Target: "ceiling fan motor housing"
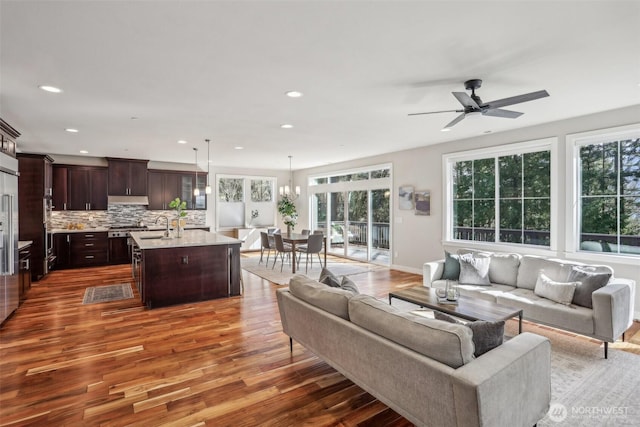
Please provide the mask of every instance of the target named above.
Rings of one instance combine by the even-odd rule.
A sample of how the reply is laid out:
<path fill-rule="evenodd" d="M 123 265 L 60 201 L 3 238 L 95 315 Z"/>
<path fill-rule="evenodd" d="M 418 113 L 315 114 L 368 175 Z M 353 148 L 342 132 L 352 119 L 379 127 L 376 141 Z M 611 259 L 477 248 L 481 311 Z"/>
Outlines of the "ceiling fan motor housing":
<path fill-rule="evenodd" d="M 482 101 L 479 96 L 475 94 L 475 90 L 481 87 L 482 83 L 482 79 L 472 79 L 468 80 L 464 83 L 466 90 L 471 90 L 472 92 L 471 97 L 476 103 L 479 107 L 482 107 Z M 478 111 L 476 108 L 469 106 L 465 108 L 465 113 L 469 113 L 471 112 Z"/>

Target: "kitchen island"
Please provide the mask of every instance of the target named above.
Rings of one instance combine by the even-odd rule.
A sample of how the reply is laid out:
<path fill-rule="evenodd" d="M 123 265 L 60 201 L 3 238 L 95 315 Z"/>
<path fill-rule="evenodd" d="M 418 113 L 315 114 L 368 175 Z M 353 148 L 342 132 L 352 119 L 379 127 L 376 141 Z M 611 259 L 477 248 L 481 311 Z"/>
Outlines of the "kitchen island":
<path fill-rule="evenodd" d="M 201 230 L 185 230 L 182 237 L 164 237 L 164 232 L 156 231 L 131 232 L 131 237 L 139 253 L 139 259 L 134 261 L 134 276 L 140 292 L 143 304 L 150 308 L 203 301 L 218 298 L 240 295 L 240 251 L 241 241 L 222 235 Z"/>

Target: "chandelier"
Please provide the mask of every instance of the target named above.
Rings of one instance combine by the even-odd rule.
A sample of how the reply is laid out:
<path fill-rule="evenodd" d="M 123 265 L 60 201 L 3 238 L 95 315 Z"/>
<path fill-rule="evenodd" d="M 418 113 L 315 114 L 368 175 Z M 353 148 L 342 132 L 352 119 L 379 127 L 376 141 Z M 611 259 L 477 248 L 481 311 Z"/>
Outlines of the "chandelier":
<path fill-rule="evenodd" d="M 289 178 L 288 185 L 282 186 L 279 187 L 279 192 L 280 196 L 285 196 L 291 200 L 297 199 L 300 195 L 300 186 L 295 186 L 295 194 L 290 192 L 294 189 L 293 184 L 292 161 L 292 155 L 289 155 Z"/>

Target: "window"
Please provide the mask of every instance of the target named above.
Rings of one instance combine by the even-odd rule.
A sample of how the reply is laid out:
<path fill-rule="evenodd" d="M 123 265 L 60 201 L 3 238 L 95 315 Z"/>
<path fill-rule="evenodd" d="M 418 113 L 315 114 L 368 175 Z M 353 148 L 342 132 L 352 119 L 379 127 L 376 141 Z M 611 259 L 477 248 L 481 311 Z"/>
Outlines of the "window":
<path fill-rule="evenodd" d="M 551 176 L 552 146 L 553 140 L 543 140 L 444 156 L 445 165 L 449 213 L 447 217 L 448 240 L 474 241 L 532 245 L 546 247 L 551 247 L 551 226 L 552 208 L 551 204 L 552 182 Z"/>
<path fill-rule="evenodd" d="M 574 214 L 577 225 L 576 245 L 578 250 L 623 255 L 640 255 L 640 126 L 633 127 L 572 136 L 574 153 L 577 165 L 577 210 Z"/>

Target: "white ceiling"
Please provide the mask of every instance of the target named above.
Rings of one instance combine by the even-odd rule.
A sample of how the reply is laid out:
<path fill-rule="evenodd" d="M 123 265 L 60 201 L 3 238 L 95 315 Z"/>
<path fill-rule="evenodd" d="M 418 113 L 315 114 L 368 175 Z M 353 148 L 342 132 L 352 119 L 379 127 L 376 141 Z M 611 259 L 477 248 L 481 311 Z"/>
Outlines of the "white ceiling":
<path fill-rule="evenodd" d="M 278 169 L 288 169 L 288 155 L 293 155 L 293 169 L 298 169 L 475 136 L 487 131 L 498 132 L 627 106 L 640 104 L 640 1 L 512 1 L 424 1 L 420 2 L 312 1 L 287 2 L 161 1 L 1 1 L 0 116 L 23 134 L 19 141 L 22 151 L 74 155 L 86 148 L 91 156 L 129 157 L 174 162 L 194 162 L 193 146 L 199 147 L 200 166 L 206 168 L 206 138 L 213 140 L 212 165 Z M 446 134 L 440 131 L 457 113 L 410 117 L 407 113 L 460 108 L 451 91 L 464 91 L 463 81 L 478 77 L 485 81 L 478 93 L 485 101 L 546 89 L 551 97 L 508 107 L 526 113 L 518 119 L 486 117 L 463 121 Z M 65 92 L 53 95 L 37 88 L 44 83 L 60 87 Z M 303 98 L 291 99 L 283 94 L 291 89 L 304 92 Z M 280 129 L 282 123 L 293 123 L 294 129 Z M 65 128 L 79 128 L 77 135 L 65 132 Z M 189 141 L 188 146 L 175 143 L 179 138 Z"/>

